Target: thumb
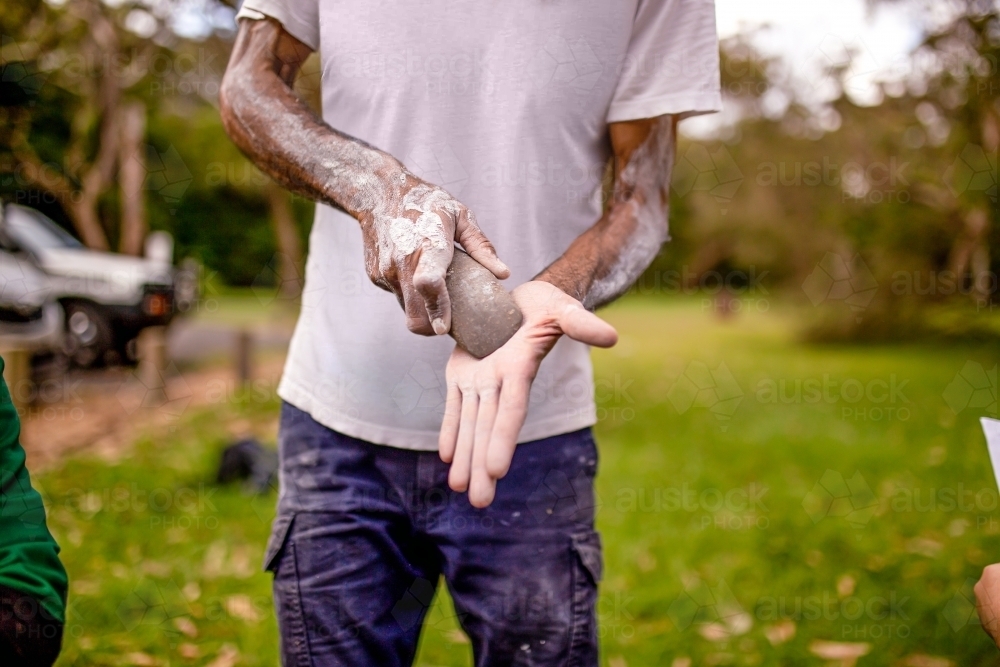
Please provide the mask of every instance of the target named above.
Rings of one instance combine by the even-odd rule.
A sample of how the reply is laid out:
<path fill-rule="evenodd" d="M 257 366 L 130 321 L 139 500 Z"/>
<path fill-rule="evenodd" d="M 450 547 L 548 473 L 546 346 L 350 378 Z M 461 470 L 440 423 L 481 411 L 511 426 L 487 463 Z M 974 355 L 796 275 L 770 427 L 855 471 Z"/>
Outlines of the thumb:
<path fill-rule="evenodd" d="M 479 227 L 472 212 L 464 208 L 459 215 L 456 224 L 456 238 L 464 250 L 474 259 L 489 270 L 499 279 L 503 280 L 510 276 L 510 270 L 498 257 L 494 247 Z"/>
<path fill-rule="evenodd" d="M 614 327 L 593 313 L 576 304 L 566 306 L 559 320 L 560 327 L 564 334 L 575 340 L 592 346 L 606 348 L 612 347 L 617 343 L 618 335 Z"/>

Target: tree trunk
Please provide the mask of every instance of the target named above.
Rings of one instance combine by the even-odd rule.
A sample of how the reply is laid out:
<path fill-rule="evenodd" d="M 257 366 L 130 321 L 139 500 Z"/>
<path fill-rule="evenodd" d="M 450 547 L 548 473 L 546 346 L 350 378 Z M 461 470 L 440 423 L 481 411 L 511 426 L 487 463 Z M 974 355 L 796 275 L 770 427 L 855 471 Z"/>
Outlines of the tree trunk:
<path fill-rule="evenodd" d="M 122 107 L 120 115 L 119 182 L 121 201 L 121 221 L 120 252 L 127 254 L 137 256 L 142 254 L 143 244 L 147 231 L 143 185 L 146 173 L 143 149 L 143 139 L 145 135 L 145 105 L 140 102 L 130 102 Z"/>
<path fill-rule="evenodd" d="M 970 272 L 972 291 L 978 301 L 988 297 L 989 285 L 989 251 L 987 243 L 989 220 L 985 210 L 977 208 L 970 211 L 965 216 L 963 230 L 952 246 L 948 264 L 950 270 L 959 281 L 964 281 L 966 272 Z"/>
<path fill-rule="evenodd" d="M 117 126 L 121 98 L 120 73 L 118 67 L 103 67 L 96 95 L 97 110 L 101 118 L 97 156 L 81 178 L 82 187 L 70 213 L 82 241 L 91 248 L 107 250 L 109 246 L 106 235 L 101 225 L 97 210 L 98 200 L 111 183 L 118 155 L 119 135 Z M 119 63 L 120 45 L 113 24 L 102 12 L 96 2 L 84 7 L 84 14 L 90 26 L 91 48 L 86 51 L 100 62 Z"/>

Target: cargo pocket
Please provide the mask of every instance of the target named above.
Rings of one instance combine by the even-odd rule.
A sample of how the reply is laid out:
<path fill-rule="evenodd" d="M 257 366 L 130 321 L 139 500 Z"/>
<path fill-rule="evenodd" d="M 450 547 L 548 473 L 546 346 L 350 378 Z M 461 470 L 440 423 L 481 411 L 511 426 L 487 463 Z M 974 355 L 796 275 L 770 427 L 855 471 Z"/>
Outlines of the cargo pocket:
<path fill-rule="evenodd" d="M 277 562 L 282 552 L 290 529 L 294 519 L 294 514 L 280 515 L 276 517 L 272 525 L 272 530 L 268 540 L 264 556 L 263 567 L 264 571 L 276 572 L 277 568 Z"/>
<path fill-rule="evenodd" d="M 573 566 L 572 589 L 572 624 L 569 662 L 569 667 L 589 667 L 597 664 L 597 626 L 596 613 L 597 587 L 603 576 L 603 563 L 600 537 L 597 532 L 592 531 L 572 535 Z"/>
<path fill-rule="evenodd" d="M 303 609 L 296 552 L 296 545 L 291 533 L 295 518 L 292 514 L 287 516 L 279 516 L 274 522 L 265 555 L 264 569 L 273 573 L 273 594 L 280 635 L 281 663 L 284 667 L 312 667 L 308 634 Z"/>

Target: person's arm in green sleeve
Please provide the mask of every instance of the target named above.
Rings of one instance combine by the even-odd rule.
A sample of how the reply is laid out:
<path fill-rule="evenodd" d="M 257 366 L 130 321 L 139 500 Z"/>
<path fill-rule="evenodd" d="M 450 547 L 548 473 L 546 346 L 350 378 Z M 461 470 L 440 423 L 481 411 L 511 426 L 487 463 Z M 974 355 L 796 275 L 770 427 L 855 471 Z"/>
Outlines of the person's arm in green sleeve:
<path fill-rule="evenodd" d="M 47 527 L 44 506 L 40 494 L 32 488 L 25 462 L 25 453 L 19 442 L 20 421 L 6 384 L 2 378 L 4 363 L 0 357 L 0 655 L 12 660 L 4 665 L 52 665 L 59 652 L 65 615 L 68 581 L 66 572 L 58 556 L 59 548 Z"/>

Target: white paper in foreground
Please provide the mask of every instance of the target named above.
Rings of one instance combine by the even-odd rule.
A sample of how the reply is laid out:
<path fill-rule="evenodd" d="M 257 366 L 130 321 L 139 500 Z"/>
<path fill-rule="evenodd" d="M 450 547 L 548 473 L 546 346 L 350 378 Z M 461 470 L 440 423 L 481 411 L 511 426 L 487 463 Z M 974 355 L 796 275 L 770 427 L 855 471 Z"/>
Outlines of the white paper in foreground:
<path fill-rule="evenodd" d="M 986 438 L 995 477 L 999 488 L 1000 488 L 1000 420 L 982 417 L 981 422 Z"/>

